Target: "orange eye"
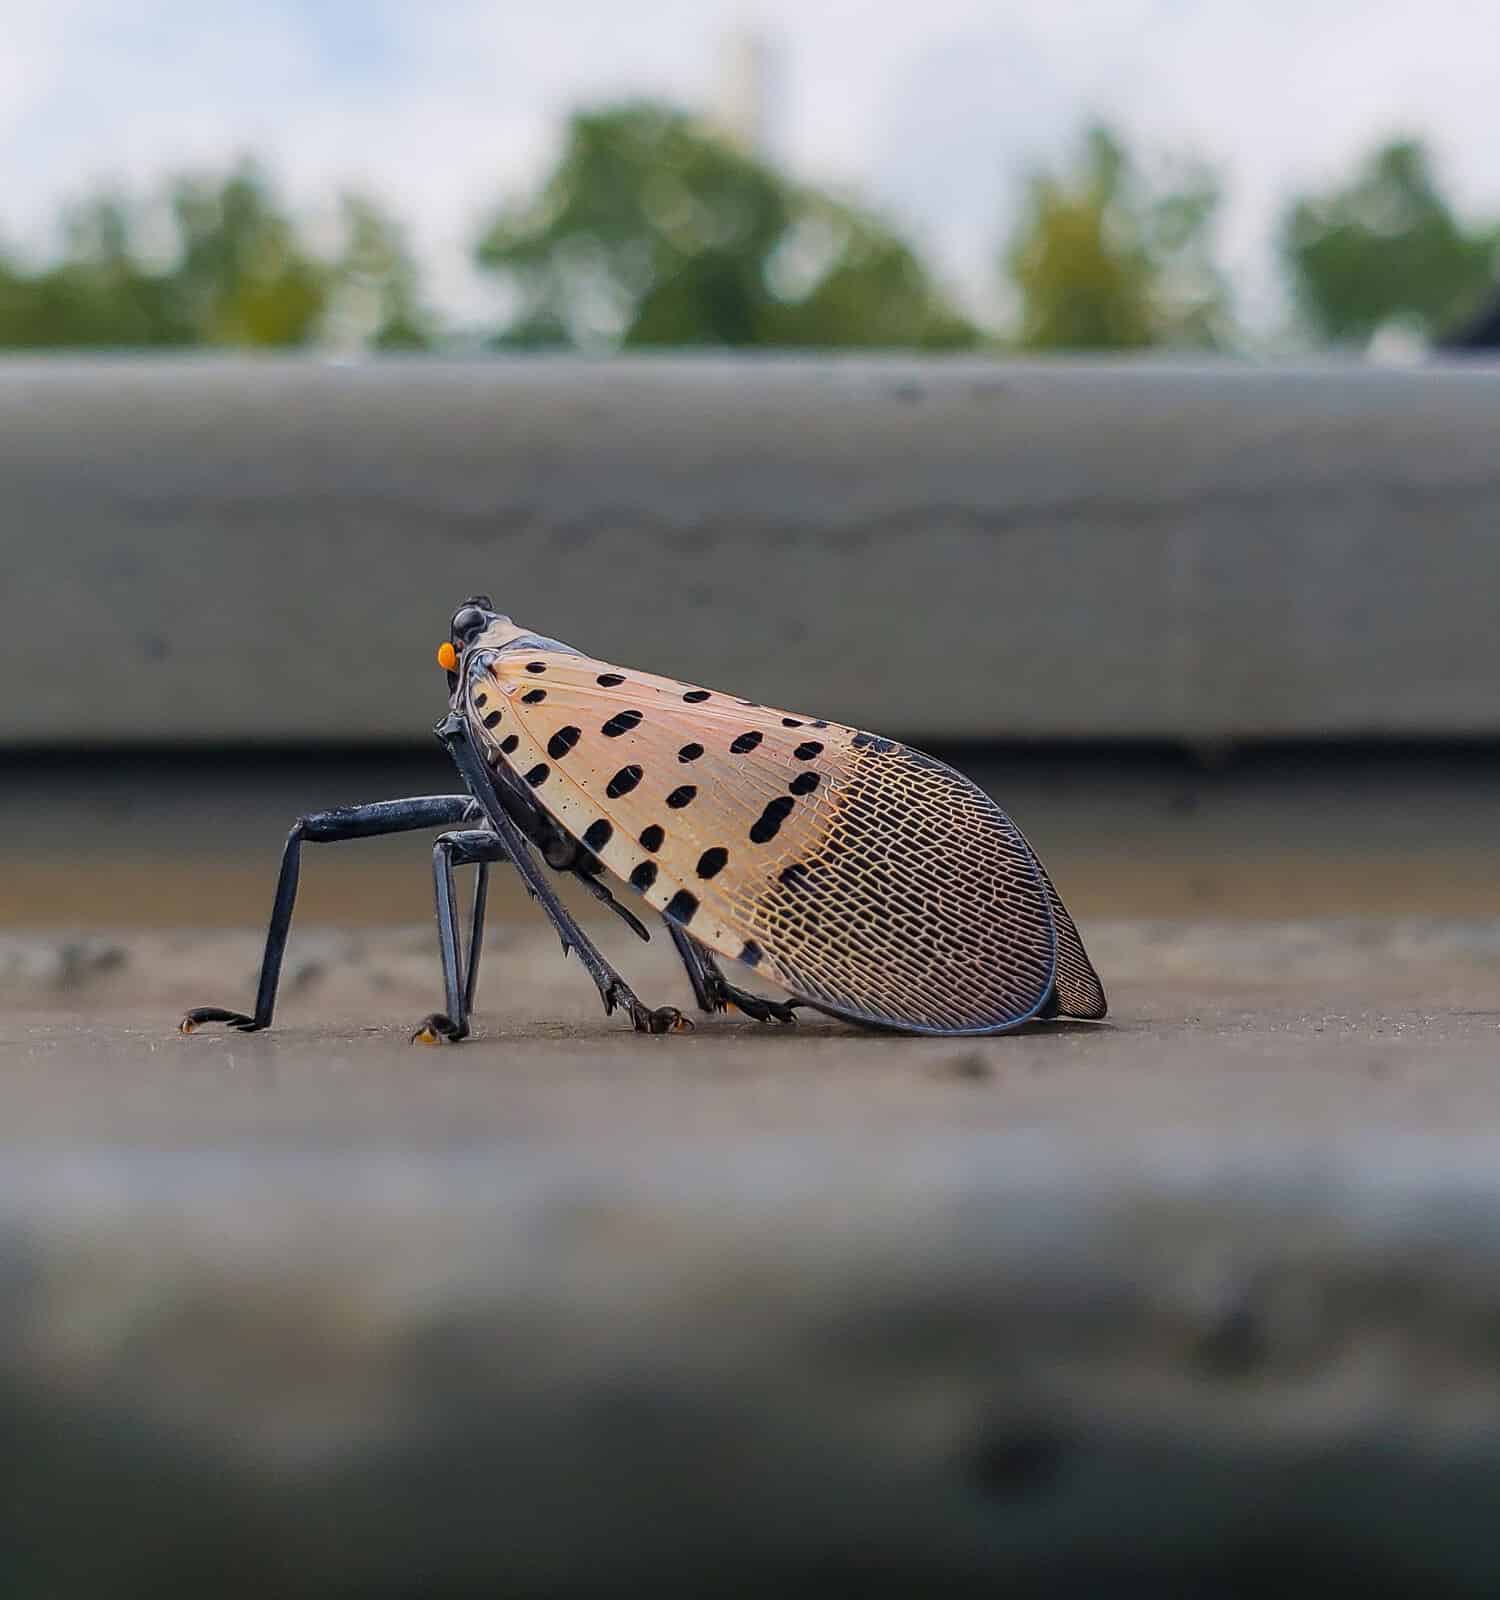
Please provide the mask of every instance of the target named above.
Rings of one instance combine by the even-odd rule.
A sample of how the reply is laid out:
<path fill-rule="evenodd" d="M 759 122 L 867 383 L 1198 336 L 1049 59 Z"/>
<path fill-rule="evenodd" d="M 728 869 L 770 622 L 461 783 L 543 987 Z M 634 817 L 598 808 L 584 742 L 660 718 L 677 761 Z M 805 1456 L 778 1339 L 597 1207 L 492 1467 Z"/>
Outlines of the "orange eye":
<path fill-rule="evenodd" d="M 446 641 L 437 649 L 437 662 L 445 672 L 456 672 L 458 665 L 458 655 L 452 643 Z"/>

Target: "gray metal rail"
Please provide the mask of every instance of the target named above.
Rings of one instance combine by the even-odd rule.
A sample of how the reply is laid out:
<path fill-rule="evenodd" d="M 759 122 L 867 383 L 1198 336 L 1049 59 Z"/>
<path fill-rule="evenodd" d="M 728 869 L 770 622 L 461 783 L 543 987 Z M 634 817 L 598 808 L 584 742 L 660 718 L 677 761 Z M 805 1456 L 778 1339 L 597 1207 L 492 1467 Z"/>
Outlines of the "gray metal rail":
<path fill-rule="evenodd" d="M 443 705 L 433 654 L 453 604 L 478 589 L 527 622 L 600 655 L 919 738 L 1132 736 L 1195 740 L 1308 735 L 1492 735 L 1499 731 L 1500 367 L 1251 369 L 1215 365 L 766 359 L 379 361 L 213 359 L 0 361 L 0 743 L 420 740 Z"/>

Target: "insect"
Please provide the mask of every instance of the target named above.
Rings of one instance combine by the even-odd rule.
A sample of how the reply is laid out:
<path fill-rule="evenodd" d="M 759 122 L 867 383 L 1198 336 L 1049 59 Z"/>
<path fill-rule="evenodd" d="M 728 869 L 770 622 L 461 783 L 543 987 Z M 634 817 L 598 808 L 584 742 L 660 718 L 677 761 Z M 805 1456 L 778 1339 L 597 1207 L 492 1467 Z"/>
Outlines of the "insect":
<path fill-rule="evenodd" d="M 384 801 L 306 815 L 293 825 L 283 855 L 253 1015 L 207 1006 L 186 1013 L 183 1032 L 212 1021 L 250 1032 L 270 1025 L 296 894 L 302 844 L 444 828 L 432 849 L 445 1009 L 424 1018 L 412 1038 L 430 1043 L 467 1037 L 479 965 L 489 866 L 509 862 L 597 986 L 607 1014 L 623 1007 L 638 1032 L 661 1033 L 691 1026 L 676 1007 L 647 1007 L 568 913 L 544 869 L 574 877 L 647 940 L 649 929 L 609 885 L 626 888 L 663 920 L 704 1013 L 736 1007 L 757 1020 L 790 1023 L 801 1006 L 883 1029 L 941 1035 L 1000 1033 L 1036 1019 L 1104 1017 L 1105 993 L 1046 870 L 1012 821 L 974 784 L 941 762 L 887 738 L 598 660 L 516 625 L 481 595 L 458 607 L 437 657 L 448 678 L 450 709 L 435 731 L 459 770 L 465 793 Z M 731 959 L 778 983 L 792 998 L 776 1000 L 748 992 L 726 978 L 718 960 Z M 478 866 L 468 940 L 463 939 L 454 868 Z"/>

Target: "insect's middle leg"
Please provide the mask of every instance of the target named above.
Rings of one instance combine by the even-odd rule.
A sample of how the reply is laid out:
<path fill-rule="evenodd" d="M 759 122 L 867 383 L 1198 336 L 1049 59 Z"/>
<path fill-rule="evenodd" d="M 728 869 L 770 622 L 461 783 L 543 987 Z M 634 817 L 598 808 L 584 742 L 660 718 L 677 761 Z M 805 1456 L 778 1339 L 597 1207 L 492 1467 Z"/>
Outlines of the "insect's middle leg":
<path fill-rule="evenodd" d="M 804 1002 L 771 1000 L 740 989 L 725 978 L 712 952 L 700 945 L 675 925 L 667 921 L 668 931 L 682 961 L 700 1009 L 709 1013 L 720 1012 L 732 1005 L 756 1020 L 791 1024 L 795 1022 L 795 1008 Z"/>
<path fill-rule="evenodd" d="M 508 860 L 506 849 L 492 830 L 482 829 L 444 834 L 433 845 L 433 865 L 437 921 L 446 1010 L 428 1015 L 412 1033 L 412 1041 L 422 1043 L 457 1042 L 467 1037 L 477 982 L 490 863 Z M 455 865 L 478 865 L 467 960 L 462 959 L 460 912 L 454 876 Z"/>

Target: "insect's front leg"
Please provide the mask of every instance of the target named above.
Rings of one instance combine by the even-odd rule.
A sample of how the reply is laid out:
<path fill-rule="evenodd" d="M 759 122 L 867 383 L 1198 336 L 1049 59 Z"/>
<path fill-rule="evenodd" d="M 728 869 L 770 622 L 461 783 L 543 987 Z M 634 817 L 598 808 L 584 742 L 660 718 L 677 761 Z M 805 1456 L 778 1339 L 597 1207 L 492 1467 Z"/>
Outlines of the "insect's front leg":
<path fill-rule="evenodd" d="M 292 919 L 300 873 L 301 843 L 323 843 L 442 827 L 478 818 L 479 808 L 468 794 L 408 798 L 338 808 L 303 816 L 292 826 L 285 844 L 262 961 L 253 1015 L 211 1006 L 190 1009 L 179 1022 L 180 1031 L 190 1033 L 203 1023 L 218 1022 L 245 1032 L 266 1029 L 272 1021 L 283 959 Z"/>

